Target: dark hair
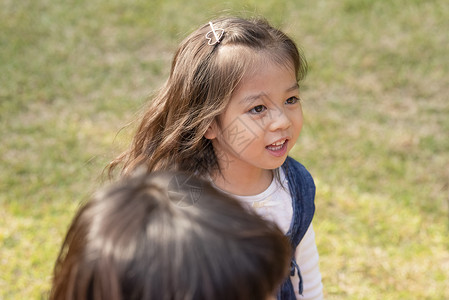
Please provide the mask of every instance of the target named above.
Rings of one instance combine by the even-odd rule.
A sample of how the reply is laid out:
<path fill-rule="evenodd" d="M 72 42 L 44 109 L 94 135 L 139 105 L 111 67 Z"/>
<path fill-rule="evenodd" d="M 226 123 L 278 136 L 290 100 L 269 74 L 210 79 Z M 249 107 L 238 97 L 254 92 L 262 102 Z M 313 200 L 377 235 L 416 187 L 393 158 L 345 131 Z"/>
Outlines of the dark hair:
<path fill-rule="evenodd" d="M 284 32 L 272 27 L 265 19 L 245 19 L 233 17 L 226 17 L 211 21 L 215 27 L 225 29 L 220 43 L 213 46 L 209 45 L 205 36 L 211 29 L 210 24 L 204 24 L 182 41 L 175 54 L 172 64 L 169 78 L 145 111 L 129 148 L 109 164 L 109 175 L 112 176 L 113 170 L 120 165 L 123 173 L 128 174 L 140 165 L 145 165 L 149 171 L 166 170 L 180 170 L 202 175 L 212 175 L 219 170 L 217 155 L 210 140 L 204 137 L 206 131 L 214 120 L 218 121 L 218 116 L 224 112 L 235 89 L 244 76 L 253 71 L 256 64 L 261 62 L 254 57 L 259 57 L 293 69 L 299 82 L 306 75 L 307 63 L 294 42 Z"/>
<path fill-rule="evenodd" d="M 76 300 L 99 299 L 117 300 L 122 299 L 184 299 L 236 299 L 263 299 L 275 292 L 278 286 L 287 275 L 291 254 L 291 249 L 288 240 L 275 224 L 264 220 L 253 212 L 245 208 L 235 199 L 218 191 L 208 183 L 185 173 L 156 172 L 154 173 L 129 176 L 100 191 L 78 211 L 67 233 L 55 265 L 50 299 L 71 299 Z"/>

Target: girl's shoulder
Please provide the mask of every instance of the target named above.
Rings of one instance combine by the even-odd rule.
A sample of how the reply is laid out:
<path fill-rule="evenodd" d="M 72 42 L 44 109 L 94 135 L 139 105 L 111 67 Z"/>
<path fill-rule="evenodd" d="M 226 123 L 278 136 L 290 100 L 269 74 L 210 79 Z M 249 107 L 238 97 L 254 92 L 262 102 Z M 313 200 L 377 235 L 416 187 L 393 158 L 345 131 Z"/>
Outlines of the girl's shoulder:
<path fill-rule="evenodd" d="M 287 176 L 288 185 L 292 199 L 294 214 L 295 225 L 293 225 L 293 234 L 296 245 L 299 243 L 309 227 L 313 218 L 315 210 L 315 195 L 316 189 L 314 181 L 309 171 L 300 163 L 288 156 L 284 164 L 283 169 Z"/>
<path fill-rule="evenodd" d="M 290 190 L 293 195 L 301 196 L 304 200 L 310 202 L 314 202 L 316 188 L 314 180 L 312 176 L 308 170 L 300 163 L 291 157 L 287 157 L 287 159 L 282 166 L 286 175 Z"/>
<path fill-rule="evenodd" d="M 295 176 L 299 176 L 307 180 L 313 180 L 312 176 L 309 171 L 308 171 L 304 165 L 297 161 L 293 158 L 289 156 L 288 156 L 282 167 L 284 168 L 284 172 L 286 173 L 288 177 Z"/>

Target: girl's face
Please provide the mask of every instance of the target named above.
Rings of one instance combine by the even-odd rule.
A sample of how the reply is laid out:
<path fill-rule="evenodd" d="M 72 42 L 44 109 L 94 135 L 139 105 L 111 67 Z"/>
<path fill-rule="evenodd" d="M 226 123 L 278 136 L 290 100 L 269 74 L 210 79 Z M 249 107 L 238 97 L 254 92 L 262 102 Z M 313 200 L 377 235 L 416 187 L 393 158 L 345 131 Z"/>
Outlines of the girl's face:
<path fill-rule="evenodd" d="M 294 145 L 299 136 L 303 122 L 302 109 L 299 100 L 299 88 L 293 68 L 279 65 L 261 58 L 254 71 L 247 74 L 235 90 L 225 111 L 219 118 L 219 122 L 214 122 L 208 130 L 205 137 L 211 139 L 223 174 L 226 174 L 227 168 L 248 168 L 270 170 L 280 167 L 286 159 L 288 153 Z"/>

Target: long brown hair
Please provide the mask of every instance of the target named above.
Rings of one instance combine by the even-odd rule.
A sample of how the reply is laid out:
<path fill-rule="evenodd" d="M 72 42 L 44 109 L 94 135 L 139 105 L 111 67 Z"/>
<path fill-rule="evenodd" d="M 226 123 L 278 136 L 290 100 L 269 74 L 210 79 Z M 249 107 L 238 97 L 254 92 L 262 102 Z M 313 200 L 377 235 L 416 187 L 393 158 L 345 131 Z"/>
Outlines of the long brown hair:
<path fill-rule="evenodd" d="M 210 28 L 209 24 L 203 25 L 182 41 L 173 59 L 169 78 L 160 91 L 149 104 L 138 127 L 130 148 L 110 163 L 108 168 L 110 177 L 117 165 L 121 165 L 121 172 L 127 174 L 140 165 L 146 165 L 148 171 L 163 170 L 182 170 L 204 175 L 211 175 L 219 169 L 216 154 L 210 141 L 203 136 L 214 119 L 218 122 L 218 116 L 223 113 L 234 90 L 243 77 L 253 66 L 254 62 L 253 58 L 256 53 L 262 53 L 266 58 L 282 65 L 293 66 L 299 82 L 306 75 L 307 64 L 294 42 L 281 31 L 272 27 L 263 19 L 244 19 L 232 17 L 227 17 L 211 21 L 214 27 L 225 29 L 221 42 L 211 46 L 205 37 Z"/>
<path fill-rule="evenodd" d="M 156 172 L 129 176 L 99 192 L 78 211 L 67 233 L 55 265 L 50 300 L 146 300 L 161 299 L 180 300 L 233 299 L 238 300 L 263 299 L 274 293 L 288 273 L 291 251 L 288 239 L 275 224 L 264 220 L 254 212 L 246 209 L 236 200 L 212 187 L 209 183 L 181 172 Z"/>

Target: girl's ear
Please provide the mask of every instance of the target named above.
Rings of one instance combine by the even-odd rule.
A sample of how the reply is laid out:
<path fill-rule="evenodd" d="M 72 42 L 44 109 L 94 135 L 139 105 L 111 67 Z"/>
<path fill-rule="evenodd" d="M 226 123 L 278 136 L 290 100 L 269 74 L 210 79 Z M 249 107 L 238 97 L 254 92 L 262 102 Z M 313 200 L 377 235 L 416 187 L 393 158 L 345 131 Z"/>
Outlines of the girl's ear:
<path fill-rule="evenodd" d="M 218 133 L 217 129 L 218 129 L 215 119 L 210 125 L 206 131 L 206 133 L 204 135 L 205 138 L 211 140 L 215 139 L 217 137 Z"/>

